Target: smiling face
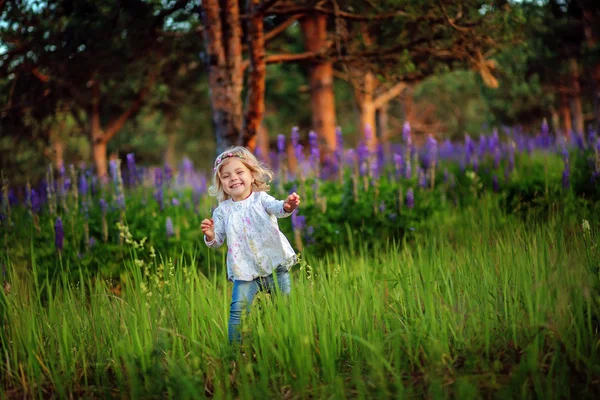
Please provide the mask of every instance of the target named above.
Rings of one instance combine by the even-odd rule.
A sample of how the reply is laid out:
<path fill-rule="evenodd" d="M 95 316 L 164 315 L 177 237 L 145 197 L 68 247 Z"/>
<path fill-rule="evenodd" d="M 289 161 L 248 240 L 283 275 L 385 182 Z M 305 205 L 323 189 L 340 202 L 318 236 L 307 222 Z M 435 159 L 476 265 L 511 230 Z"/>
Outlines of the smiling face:
<path fill-rule="evenodd" d="M 252 183 L 254 182 L 254 178 L 246 165 L 239 158 L 229 158 L 229 159 L 224 160 L 219 172 L 219 176 L 224 192 L 230 196 L 235 201 L 239 201 L 248 197 L 252 191 Z"/>

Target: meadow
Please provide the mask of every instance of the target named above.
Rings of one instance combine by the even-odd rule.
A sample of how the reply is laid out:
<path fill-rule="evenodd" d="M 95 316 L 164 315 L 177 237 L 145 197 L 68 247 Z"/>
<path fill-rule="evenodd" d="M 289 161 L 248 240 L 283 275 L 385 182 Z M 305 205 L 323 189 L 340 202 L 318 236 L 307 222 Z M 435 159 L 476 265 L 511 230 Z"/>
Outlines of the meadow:
<path fill-rule="evenodd" d="M 209 251 L 202 243 L 198 224 L 214 204 L 205 194 L 206 180 L 184 165 L 174 177 L 164 168 L 142 175 L 131 162 L 123 177 L 117 162 L 109 183 L 87 184 L 85 172 L 58 173 L 57 184 L 50 173 L 44 189 L 27 188 L 25 201 L 18 205 L 4 185 L 2 215 L 4 291 L 0 291 L 0 377 L 3 398 L 29 397 L 142 398 L 332 398 L 356 397 L 507 398 L 594 398 L 600 395 L 600 216 L 597 196 L 600 147 L 595 136 L 562 141 L 542 130 L 538 135 L 496 134 L 462 144 L 426 142 L 420 149 L 411 144 L 410 135 L 390 154 L 370 153 L 362 147 L 337 153 L 338 165 L 314 169 L 319 150 L 311 142 L 306 153 L 296 140 L 296 157 L 310 167 L 291 174 L 281 161 L 282 147 L 270 157 L 277 173 L 272 192 L 280 196 L 296 189 L 305 199 L 297 214 L 280 225 L 298 250 L 302 262 L 292 269 L 292 294 L 286 298 L 261 294 L 244 324 L 242 345 L 238 348 L 226 344 L 231 283 L 226 280 L 224 251 Z"/>

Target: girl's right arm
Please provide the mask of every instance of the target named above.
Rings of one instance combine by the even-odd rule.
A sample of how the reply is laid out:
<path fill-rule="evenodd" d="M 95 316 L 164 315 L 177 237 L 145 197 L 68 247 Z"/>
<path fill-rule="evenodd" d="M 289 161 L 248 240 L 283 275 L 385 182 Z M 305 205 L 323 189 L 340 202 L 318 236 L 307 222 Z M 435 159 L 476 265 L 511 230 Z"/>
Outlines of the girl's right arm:
<path fill-rule="evenodd" d="M 225 225 L 219 209 L 218 207 L 214 211 L 212 220 L 205 220 L 202 222 L 208 221 L 212 224 L 211 229 L 202 229 L 205 234 L 204 238 L 205 244 L 209 247 L 214 248 L 218 248 L 223 244 L 226 237 Z M 212 233 L 213 234 L 212 241 L 208 236 Z"/>

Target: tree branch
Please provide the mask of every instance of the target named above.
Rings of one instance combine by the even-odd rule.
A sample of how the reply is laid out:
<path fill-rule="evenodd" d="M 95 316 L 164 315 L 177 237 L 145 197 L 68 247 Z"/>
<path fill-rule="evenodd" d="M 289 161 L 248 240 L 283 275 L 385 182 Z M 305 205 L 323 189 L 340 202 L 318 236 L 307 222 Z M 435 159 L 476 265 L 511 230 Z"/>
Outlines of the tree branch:
<path fill-rule="evenodd" d="M 315 12 L 330 15 L 336 15 L 343 18 L 353 20 L 379 20 L 388 19 L 400 16 L 410 17 L 412 15 L 404 11 L 397 11 L 375 15 L 361 15 L 343 11 L 337 11 L 317 6 L 315 7 L 306 7 L 291 6 L 287 7 L 274 8 L 268 13 L 276 15 L 295 14 L 301 13 L 306 14 Z M 243 18 L 249 18 L 249 15 L 244 15 Z"/>
<path fill-rule="evenodd" d="M 401 94 L 408 85 L 404 82 L 399 82 L 385 92 L 376 97 L 376 98 L 373 102 L 374 107 L 377 109 L 381 108 L 383 106 L 393 99 Z"/>
<path fill-rule="evenodd" d="M 259 14 L 263 14 L 271 7 L 280 0 L 264 0 L 253 10 L 252 14 L 256 15 Z"/>
<path fill-rule="evenodd" d="M 141 89 L 137 97 L 128 109 L 123 112 L 120 116 L 109 125 L 102 137 L 102 142 L 108 143 L 124 125 L 127 120 L 135 113 L 139 110 L 145 98 L 149 92 L 151 87 L 154 83 L 160 71 L 160 67 L 157 67 L 149 73 L 147 84 Z"/>
<path fill-rule="evenodd" d="M 36 67 L 31 70 L 31 71 L 33 75 L 43 83 L 48 83 L 50 80 L 50 76 L 41 72 L 37 67 Z"/>
<path fill-rule="evenodd" d="M 299 19 L 305 15 L 303 14 L 295 14 L 282 23 L 265 34 L 264 38 L 266 43 L 268 42 L 276 37 L 280 34 L 284 32 L 285 30 Z"/>

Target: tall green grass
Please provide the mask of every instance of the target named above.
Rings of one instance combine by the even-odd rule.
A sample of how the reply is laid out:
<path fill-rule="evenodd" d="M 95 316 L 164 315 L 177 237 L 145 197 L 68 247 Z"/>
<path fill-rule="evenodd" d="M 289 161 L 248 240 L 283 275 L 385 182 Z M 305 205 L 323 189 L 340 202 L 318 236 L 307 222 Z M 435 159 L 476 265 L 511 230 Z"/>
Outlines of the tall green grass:
<path fill-rule="evenodd" d="M 599 276 L 600 252 L 599 220 L 590 220 L 590 231 L 559 216 L 548 221 L 523 221 L 502 215 L 489 198 L 477 207 L 437 218 L 402 243 L 384 242 L 368 246 L 350 231 L 348 248 L 333 250 L 325 259 L 303 255 L 301 264 L 293 269 L 293 289 L 288 299 L 261 294 L 244 324 L 244 339 L 240 349 L 227 345 L 227 322 L 232 284 L 226 281 L 222 254 L 209 252 L 209 275 L 200 274 L 192 254 L 177 260 L 161 260 L 159 256 L 141 266 L 139 249 L 133 249 L 120 293 L 114 293 L 107 282 L 66 276 L 54 286 L 22 277 L 12 277 L 10 293 L 0 294 L 0 377 L 5 397 L 61 397 L 191 398 L 206 397 L 228 398 L 387 397 L 426 396 L 436 398 L 476 398 L 493 396 L 527 398 L 593 397 L 600 394 Z"/>

